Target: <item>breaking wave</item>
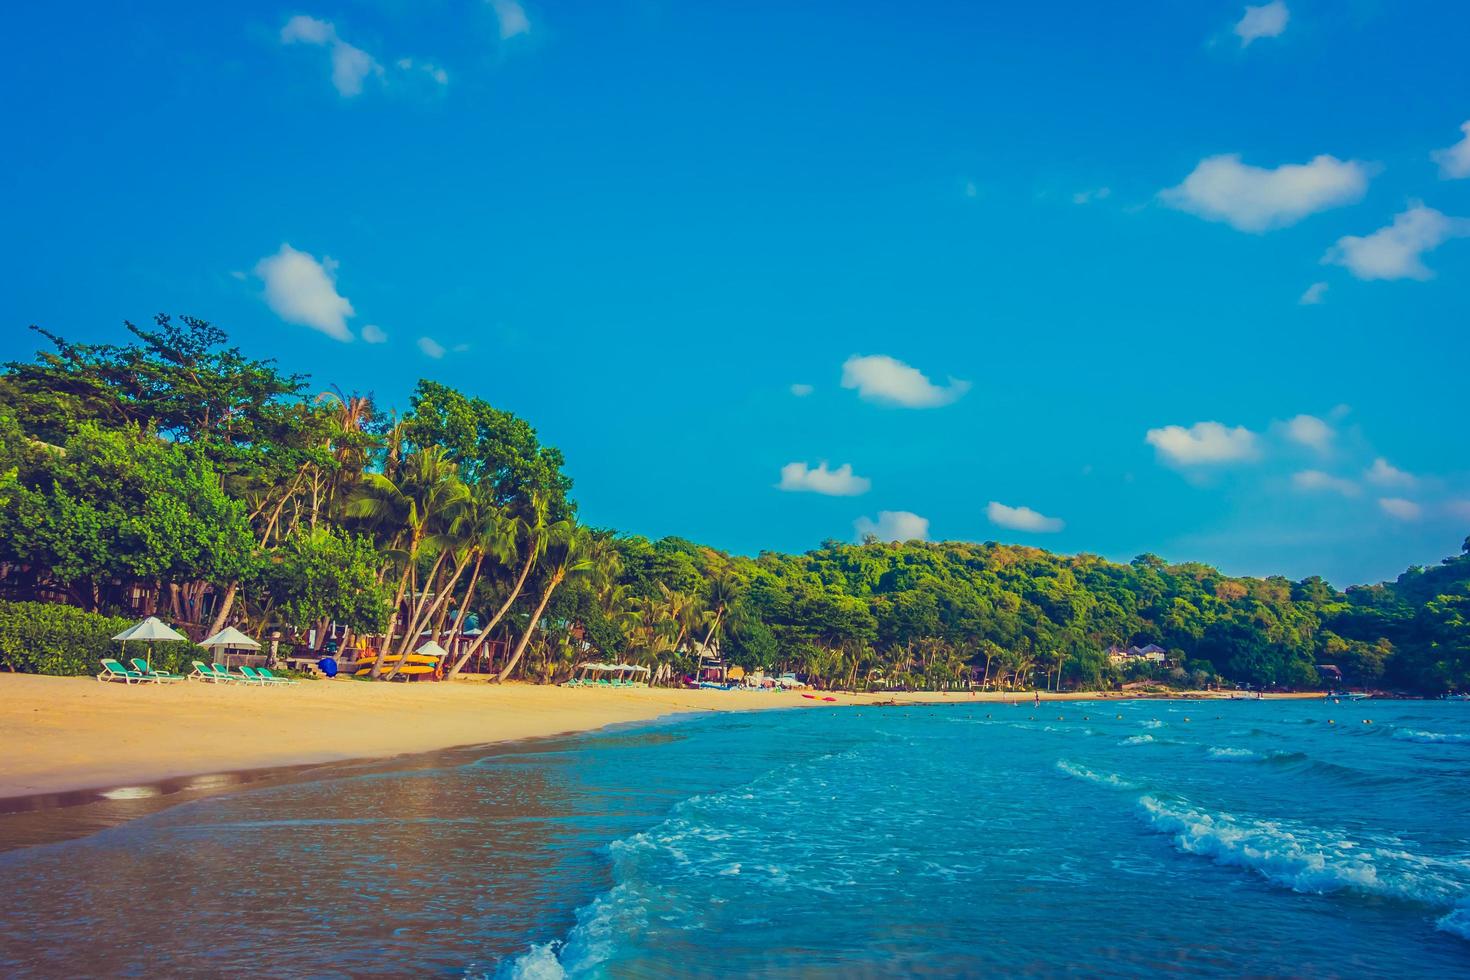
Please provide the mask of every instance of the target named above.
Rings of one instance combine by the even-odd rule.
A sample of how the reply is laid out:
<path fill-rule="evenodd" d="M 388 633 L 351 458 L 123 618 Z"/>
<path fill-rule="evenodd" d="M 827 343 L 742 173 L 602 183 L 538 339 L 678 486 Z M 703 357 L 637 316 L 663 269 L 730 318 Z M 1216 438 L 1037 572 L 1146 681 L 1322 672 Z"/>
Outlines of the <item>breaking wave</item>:
<path fill-rule="evenodd" d="M 1401 728 L 1394 731 L 1392 737 L 1398 740 L 1429 744 L 1470 744 L 1470 734 L 1442 733 Z"/>
<path fill-rule="evenodd" d="M 1245 868 L 1277 886 L 1304 893 L 1321 894 L 1347 890 L 1364 894 L 1442 906 L 1455 902 L 1470 889 L 1470 860 L 1462 858 L 1438 858 L 1412 853 L 1403 841 L 1391 838 L 1355 839 L 1341 833 L 1284 820 L 1265 820 L 1197 809 L 1184 801 L 1170 802 L 1144 795 L 1139 803 L 1148 823 L 1159 832 L 1172 835 L 1175 846 L 1182 852 L 1210 858 L 1218 865 Z M 1451 919 L 1460 914 L 1459 909 L 1444 918 Z M 1450 924 L 1451 931 L 1461 923 L 1458 919 Z"/>
<path fill-rule="evenodd" d="M 1209 747 L 1208 752 L 1209 757 L 1218 760 L 1234 760 L 1238 761 L 1259 759 L 1260 757 L 1257 753 L 1249 749 L 1229 747 Z"/>
<path fill-rule="evenodd" d="M 1098 772 L 1066 760 L 1058 760 L 1055 765 L 1058 770 L 1072 777 L 1083 780 L 1120 789 L 1136 789 L 1137 785 L 1116 774 Z"/>

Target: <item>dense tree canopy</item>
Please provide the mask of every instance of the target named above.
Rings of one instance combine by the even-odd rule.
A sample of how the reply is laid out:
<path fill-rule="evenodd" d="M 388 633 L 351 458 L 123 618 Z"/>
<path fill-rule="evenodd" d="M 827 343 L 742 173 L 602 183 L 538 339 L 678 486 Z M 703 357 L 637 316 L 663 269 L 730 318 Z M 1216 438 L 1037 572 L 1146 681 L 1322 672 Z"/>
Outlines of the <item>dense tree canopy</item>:
<path fill-rule="evenodd" d="M 493 647 L 496 676 L 556 680 L 587 656 L 643 663 L 673 677 L 715 651 L 742 667 L 797 671 L 824 685 L 1110 686 L 1129 681 L 1305 687 L 1322 684 L 1319 665 L 1335 664 L 1350 682 L 1432 692 L 1470 687 L 1470 550 L 1431 568 L 1411 568 L 1394 582 L 1339 590 L 1320 579 L 1236 578 L 1199 563 L 1172 564 L 1147 553 L 1126 564 L 991 542 L 827 543 L 803 555 L 731 556 L 680 538 L 650 539 L 579 527 L 561 454 L 521 418 L 436 382 L 421 381 L 402 416 L 380 413 L 372 398 L 332 389 L 312 398 L 304 381 L 228 346 L 224 333 L 201 320 L 159 318 L 127 345 L 77 345 L 46 333 L 49 349 L 0 373 L 0 592 L 9 598 L 61 601 L 99 612 L 161 611 L 197 637 L 228 622 L 286 627 L 299 641 L 331 624 L 373 637 L 377 674 L 393 676 L 389 654 L 407 652 L 425 635 L 455 636 L 475 625 L 449 673 Z M 1163 665 L 1108 656 L 1111 648 L 1153 643 L 1167 651 Z"/>

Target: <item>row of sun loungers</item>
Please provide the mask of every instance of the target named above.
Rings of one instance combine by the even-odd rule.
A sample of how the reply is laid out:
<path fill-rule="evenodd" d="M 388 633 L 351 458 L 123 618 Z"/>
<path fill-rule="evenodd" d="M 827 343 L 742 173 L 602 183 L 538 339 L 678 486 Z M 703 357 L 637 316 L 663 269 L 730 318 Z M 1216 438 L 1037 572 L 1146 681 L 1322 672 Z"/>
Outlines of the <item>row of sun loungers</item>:
<path fill-rule="evenodd" d="M 100 662 L 103 669 L 97 676 L 98 681 L 116 681 L 129 684 L 138 683 L 168 683 L 191 679 L 214 683 L 228 683 L 261 686 L 276 686 L 294 683 L 293 679 L 275 676 L 267 667 L 254 668 L 242 665 L 237 674 L 224 665 L 207 665 L 200 661 L 193 661 L 194 673 L 185 675 L 152 669 L 142 657 L 131 659 L 132 669 L 113 659 L 104 658 Z"/>
<path fill-rule="evenodd" d="M 637 687 L 644 688 L 648 686 L 647 682 L 641 681 L 629 681 L 604 679 L 586 680 L 574 678 L 565 682 L 560 686 L 569 687 L 625 688 L 632 688 Z"/>

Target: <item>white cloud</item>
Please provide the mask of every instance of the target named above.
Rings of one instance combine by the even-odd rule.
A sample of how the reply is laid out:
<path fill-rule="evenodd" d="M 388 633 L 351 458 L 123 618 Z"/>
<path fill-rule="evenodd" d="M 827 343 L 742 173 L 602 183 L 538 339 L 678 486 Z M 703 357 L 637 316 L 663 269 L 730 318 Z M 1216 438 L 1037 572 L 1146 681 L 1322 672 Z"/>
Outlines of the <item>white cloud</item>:
<path fill-rule="evenodd" d="M 1357 484 L 1351 480 L 1329 474 L 1319 470 L 1303 470 L 1292 475 L 1292 486 L 1298 490 L 1306 492 L 1324 491 L 1337 493 L 1347 497 L 1357 497 L 1361 491 Z"/>
<path fill-rule="evenodd" d="M 1470 177 L 1470 120 L 1460 126 L 1463 137 L 1460 141 L 1447 148 L 1434 151 L 1431 155 L 1433 160 L 1439 165 L 1441 178 L 1456 179 Z"/>
<path fill-rule="evenodd" d="M 515 0 L 489 0 L 499 24 L 500 39 L 505 40 L 523 34 L 528 34 L 532 28 L 523 7 Z"/>
<path fill-rule="evenodd" d="M 280 31 L 280 41 L 284 44 L 304 44 L 328 48 L 330 53 L 333 85 L 343 97 L 352 97 L 361 94 L 364 79 L 371 74 L 382 75 L 383 69 L 371 55 L 341 39 L 333 23 L 302 15 L 296 15 L 289 19 Z"/>
<path fill-rule="evenodd" d="M 1085 205 L 1095 201 L 1099 201 L 1107 199 L 1110 195 L 1111 191 L 1109 187 L 1102 187 L 1094 189 L 1082 191 L 1073 194 L 1072 198 L 1073 204 Z"/>
<path fill-rule="evenodd" d="M 1256 458 L 1258 454 L 1256 434 L 1241 426 L 1230 428 L 1217 421 L 1198 422 L 1189 428 L 1173 425 L 1148 430 L 1145 441 L 1154 446 L 1160 458 L 1167 462 L 1183 466 L 1248 461 Z"/>
<path fill-rule="evenodd" d="M 1256 39 L 1276 37 L 1283 33 L 1289 20 L 1289 11 L 1283 0 L 1274 0 L 1263 5 L 1246 7 L 1244 15 L 1234 28 L 1234 33 L 1241 38 L 1241 46 L 1246 47 Z"/>
<path fill-rule="evenodd" d="M 261 259 L 253 271 L 264 282 L 264 296 L 269 307 L 284 320 L 318 330 L 340 341 L 351 341 L 353 337 L 346 324 L 346 318 L 355 316 L 351 302 L 336 291 L 335 274 L 338 265 L 332 258 L 324 257 L 320 263 L 311 255 L 283 243 L 278 253 Z"/>
<path fill-rule="evenodd" d="M 793 383 L 789 389 L 791 394 L 796 397 L 806 397 L 813 393 L 814 388 L 811 384 Z"/>
<path fill-rule="evenodd" d="M 1041 533 L 1056 533 L 1064 528 L 1065 522 L 1058 518 L 1048 517 L 1028 507 L 1011 507 L 992 500 L 987 506 L 986 513 L 989 520 L 999 526 L 1017 530 Z"/>
<path fill-rule="evenodd" d="M 1284 431 L 1287 438 L 1296 443 L 1313 449 L 1320 453 L 1326 453 L 1330 448 L 1336 433 L 1334 429 L 1321 419 L 1311 415 L 1301 414 L 1284 423 Z"/>
<path fill-rule="evenodd" d="M 397 67 L 405 71 L 412 71 L 416 69 L 424 73 L 437 84 L 441 86 L 447 86 L 449 79 L 447 73 L 443 68 L 432 62 L 427 61 L 417 62 L 412 58 L 405 57 L 400 59 L 396 63 Z"/>
<path fill-rule="evenodd" d="M 936 386 L 918 370 L 894 358 L 883 355 L 854 356 L 848 358 L 843 366 L 842 387 L 856 390 L 864 400 L 913 408 L 927 408 L 948 405 L 962 397 L 970 388 L 970 382 L 950 378 L 947 387 Z"/>
<path fill-rule="evenodd" d="M 1381 509 L 1390 516 L 1402 521 L 1414 521 L 1419 519 L 1422 514 L 1422 509 L 1419 504 L 1404 498 L 1380 498 L 1378 502 Z"/>
<path fill-rule="evenodd" d="M 809 468 L 805 462 L 792 462 L 782 467 L 779 489 L 790 492 L 811 492 L 832 496 L 856 496 L 867 492 L 872 485 L 869 479 L 855 475 L 851 464 L 845 464 L 831 471 L 824 460 L 815 468 Z"/>
<path fill-rule="evenodd" d="M 1470 219 L 1449 217 L 1418 202 L 1412 202 L 1409 209 L 1395 216 L 1392 224 L 1366 236 L 1342 236 L 1321 261 L 1346 267 L 1358 278 L 1366 280 L 1429 279 L 1434 273 L 1423 264 L 1422 256 L 1452 238 L 1470 236 Z"/>
<path fill-rule="evenodd" d="M 441 359 L 446 352 L 446 348 L 441 344 L 428 336 L 420 336 L 416 343 L 421 352 L 428 357 L 434 359 Z"/>
<path fill-rule="evenodd" d="M 1223 221 L 1240 231 L 1259 232 L 1289 226 L 1311 214 L 1358 201 L 1364 196 L 1373 167 L 1357 161 L 1342 161 L 1330 155 L 1319 155 L 1306 164 L 1286 164 L 1271 170 L 1244 164 L 1238 154 L 1222 154 L 1204 158 L 1180 185 L 1160 192 L 1160 198 L 1167 206 L 1213 221 Z"/>
<path fill-rule="evenodd" d="M 1415 476 L 1392 465 L 1384 457 L 1377 457 L 1364 475 L 1365 479 L 1376 485 L 1386 487 L 1414 487 L 1418 481 Z"/>
<path fill-rule="evenodd" d="M 901 542 L 915 540 L 926 540 L 928 536 L 929 520 L 907 511 L 880 511 L 876 522 L 865 516 L 857 519 L 854 524 L 859 540 L 871 535 L 884 542 Z"/>
<path fill-rule="evenodd" d="M 378 325 L 368 324 L 363 327 L 361 334 L 363 341 L 369 344 L 380 344 L 386 342 L 387 338 L 387 334 Z"/>
<path fill-rule="evenodd" d="M 1315 282 L 1304 291 L 1299 300 L 1299 305 L 1319 305 L 1324 302 L 1325 295 L 1330 285 L 1326 282 Z"/>
<path fill-rule="evenodd" d="M 282 44 L 301 43 L 320 46 L 328 44 L 336 39 L 335 26 L 329 22 L 303 15 L 297 15 L 290 18 L 279 33 Z"/>

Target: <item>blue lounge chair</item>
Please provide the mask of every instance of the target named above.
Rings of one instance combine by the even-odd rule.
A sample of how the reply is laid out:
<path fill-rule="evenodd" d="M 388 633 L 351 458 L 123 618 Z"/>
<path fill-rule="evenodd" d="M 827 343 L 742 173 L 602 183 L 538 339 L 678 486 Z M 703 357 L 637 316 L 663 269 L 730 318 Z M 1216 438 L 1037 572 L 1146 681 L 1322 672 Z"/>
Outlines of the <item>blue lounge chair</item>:
<path fill-rule="evenodd" d="M 268 667 L 260 667 L 255 669 L 259 675 L 263 676 L 266 680 L 281 684 L 294 684 L 296 679 L 276 676 Z"/>
<path fill-rule="evenodd" d="M 262 686 L 274 686 L 285 681 L 279 679 L 269 678 L 261 674 L 255 669 L 244 665 L 239 666 L 240 673 L 244 675 L 244 679 Z"/>
<path fill-rule="evenodd" d="M 233 680 L 234 676 L 217 674 L 212 665 L 207 665 L 200 661 L 196 660 L 192 662 L 194 673 L 190 675 L 191 680 L 195 678 L 212 683 L 222 683 Z"/>
<path fill-rule="evenodd" d="M 104 658 L 99 660 L 104 670 L 96 676 L 99 681 L 122 681 L 129 684 L 134 683 L 139 683 L 151 680 L 157 682 L 156 678 L 148 677 L 137 671 L 130 670 L 114 659 Z"/>
<path fill-rule="evenodd" d="M 152 678 L 162 681 L 176 681 L 184 679 L 183 675 L 175 674 L 167 671 L 152 669 L 143 658 L 132 658 L 131 662 L 134 669 L 147 678 Z"/>
<path fill-rule="evenodd" d="M 214 664 L 213 669 L 217 677 L 230 681 L 244 683 L 260 683 L 257 679 L 244 673 L 244 668 L 242 668 L 240 673 L 233 673 L 228 666 L 220 664 Z"/>

